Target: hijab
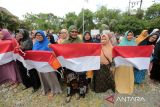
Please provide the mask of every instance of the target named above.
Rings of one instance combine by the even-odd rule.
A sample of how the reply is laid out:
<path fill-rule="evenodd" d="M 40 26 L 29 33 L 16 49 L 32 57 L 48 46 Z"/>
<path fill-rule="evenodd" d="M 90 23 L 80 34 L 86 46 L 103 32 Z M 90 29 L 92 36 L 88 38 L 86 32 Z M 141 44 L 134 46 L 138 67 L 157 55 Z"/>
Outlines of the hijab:
<path fill-rule="evenodd" d="M 3 35 L 2 41 L 3 40 L 9 40 L 13 39 L 12 36 L 7 29 L 2 29 L 1 31 Z"/>
<path fill-rule="evenodd" d="M 56 43 L 52 34 L 50 33 L 46 35 L 48 36 L 47 37 L 51 38 L 50 39 L 50 43 L 52 44 L 55 44 Z"/>
<path fill-rule="evenodd" d="M 140 35 L 136 38 L 136 43 L 138 44 L 144 40 L 148 35 L 148 30 L 143 30 Z"/>
<path fill-rule="evenodd" d="M 136 43 L 134 39 L 130 40 L 127 39 L 128 33 L 134 33 L 131 31 L 127 31 L 125 34 L 125 35 L 121 41 L 119 45 L 120 46 L 136 46 Z"/>
<path fill-rule="evenodd" d="M 160 30 L 156 28 L 157 29 L 155 29 L 149 34 L 151 35 L 159 31 Z"/>
<path fill-rule="evenodd" d="M 24 36 L 23 37 L 20 41 L 22 41 L 22 42 L 27 40 L 30 39 L 29 34 L 29 32 L 25 29 L 18 29 L 18 31 L 17 29 L 15 33 L 20 33 Z"/>
<path fill-rule="evenodd" d="M 90 32 L 86 31 L 84 34 L 83 39 L 84 44 L 85 43 L 89 43 L 93 42 Z M 90 38 L 91 39 L 87 40 L 85 38 L 86 34 L 89 34 Z"/>
<path fill-rule="evenodd" d="M 104 37 L 106 38 L 106 43 L 105 44 L 102 44 L 102 50 L 101 50 L 100 62 L 101 64 L 109 64 L 109 61 L 112 62 L 112 49 L 113 49 L 113 47 L 109 39 L 108 35 L 103 35 L 101 36 L 101 42 L 102 42 L 102 39 Z M 106 59 L 107 56 L 108 60 Z M 108 60 L 109 60 L 109 61 Z"/>
<path fill-rule="evenodd" d="M 157 33 L 153 33 L 153 34 L 149 36 L 141 42 L 140 41 L 139 45 L 155 45 L 159 37 L 159 34 Z M 157 39 L 153 42 L 151 42 L 149 41 L 150 37 L 154 36 L 152 35 L 157 35 Z"/>
<path fill-rule="evenodd" d="M 38 50 L 51 51 L 51 50 L 48 46 L 49 42 L 47 38 L 42 30 L 37 30 L 36 34 L 35 35 L 38 33 L 42 35 L 43 39 L 44 40 L 40 41 L 36 40 L 35 44 L 33 45 L 33 49 L 31 50 Z"/>
<path fill-rule="evenodd" d="M 153 59 L 154 62 L 159 63 L 160 61 L 160 41 L 158 41 L 155 46 L 154 48 Z"/>

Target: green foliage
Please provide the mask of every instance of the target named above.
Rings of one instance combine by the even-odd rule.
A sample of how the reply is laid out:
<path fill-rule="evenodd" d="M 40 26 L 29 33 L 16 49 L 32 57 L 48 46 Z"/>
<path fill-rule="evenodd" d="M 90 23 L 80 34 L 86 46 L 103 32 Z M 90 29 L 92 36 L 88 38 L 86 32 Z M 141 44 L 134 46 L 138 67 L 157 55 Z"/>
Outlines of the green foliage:
<path fill-rule="evenodd" d="M 124 15 L 120 21 L 118 23 L 115 28 L 115 30 L 121 33 L 123 33 L 129 30 L 132 30 L 135 34 L 139 34 L 145 27 L 146 29 L 146 26 L 144 22 L 144 21 L 141 20 L 134 16 L 130 16 Z"/>
<path fill-rule="evenodd" d="M 143 19 L 144 15 L 144 10 L 138 9 L 136 15 L 137 18 L 142 19 Z"/>
<path fill-rule="evenodd" d="M 24 20 L 20 21 L 15 17 L 9 14 L 2 12 L 0 12 L 0 27 L 4 27 L 13 30 L 17 29 L 18 27 L 28 29 L 30 30 L 35 29 L 40 29 L 45 30 L 52 29 L 56 32 L 58 32 L 63 28 L 69 28 L 70 25 L 76 25 L 81 33 L 82 33 L 83 29 L 83 13 L 84 15 L 84 29 L 85 31 L 89 31 L 94 28 L 102 30 L 109 29 L 116 32 L 123 33 L 127 31 L 128 30 L 132 30 L 135 34 L 139 34 L 143 29 L 148 29 L 149 31 L 155 28 L 160 28 L 160 4 L 153 4 L 153 5 L 149 7 L 146 11 L 138 9 L 137 13 L 136 14 L 131 16 L 126 12 L 120 12 L 120 10 L 114 9 L 109 9 L 105 6 L 101 6 L 97 11 L 93 12 L 88 9 L 82 9 L 80 13 L 77 16 L 75 12 L 70 12 L 67 14 L 62 18 L 58 17 L 51 13 L 47 14 L 42 13 L 36 14 L 28 13 L 24 16 Z"/>
<path fill-rule="evenodd" d="M 152 6 L 147 9 L 145 17 L 147 19 L 154 19 L 158 17 L 160 17 L 160 4 L 153 4 Z"/>
<path fill-rule="evenodd" d="M 115 27 L 118 22 L 118 20 L 120 17 L 120 10 L 107 9 L 106 7 L 102 6 L 100 9 L 95 12 L 95 15 L 97 23 L 97 27 L 101 29 L 99 30 L 104 30 L 102 26 L 100 25 L 104 24 L 108 26 L 110 30 L 114 30 Z"/>
<path fill-rule="evenodd" d="M 56 16 L 51 13 L 47 14 L 42 13 L 38 14 L 34 14 L 30 13 L 32 14 L 27 13 L 24 17 L 25 17 L 24 22 L 25 24 L 26 22 L 29 27 L 31 29 L 29 30 L 34 29 L 43 29 L 41 30 L 54 29 L 56 31 L 58 31 L 61 26 L 62 18 L 60 18 Z"/>
<path fill-rule="evenodd" d="M 76 12 L 68 12 L 70 13 L 66 14 L 62 24 L 63 25 L 62 28 L 69 28 L 70 25 L 77 25 L 77 18 L 78 16 L 74 13 Z"/>
<path fill-rule="evenodd" d="M 94 26 L 93 19 L 93 12 L 88 9 L 84 9 L 84 25 L 85 31 L 89 31 L 94 28 L 95 24 Z M 77 21 L 77 27 L 78 27 L 80 32 L 83 32 L 83 9 L 82 9 L 78 16 Z"/>
<path fill-rule="evenodd" d="M 150 29 L 159 28 L 160 30 L 160 17 L 158 17 L 150 21 Z"/>
<path fill-rule="evenodd" d="M 17 18 L 14 16 L 2 11 L 1 13 L 0 11 L 0 28 L 6 28 L 12 31 L 16 30 L 19 26 L 18 18 Z"/>

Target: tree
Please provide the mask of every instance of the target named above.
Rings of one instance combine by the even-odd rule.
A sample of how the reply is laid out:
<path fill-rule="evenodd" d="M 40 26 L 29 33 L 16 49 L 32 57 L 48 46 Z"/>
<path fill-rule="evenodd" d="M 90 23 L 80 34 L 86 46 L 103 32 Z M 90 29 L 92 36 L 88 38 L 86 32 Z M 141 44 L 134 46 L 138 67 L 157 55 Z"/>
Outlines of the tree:
<path fill-rule="evenodd" d="M 115 29 L 114 28 L 118 22 L 118 21 L 120 17 L 120 10 L 114 9 L 115 10 L 111 9 L 108 9 L 104 6 L 103 5 L 100 9 L 95 12 L 95 15 L 97 23 L 97 28 L 101 28 L 102 23 L 103 24 L 106 24 L 109 28 L 109 29 L 114 31 Z"/>
<path fill-rule="evenodd" d="M 140 19 L 143 19 L 144 17 L 144 10 L 140 9 L 138 9 L 136 15 L 135 16 Z"/>
<path fill-rule="evenodd" d="M 30 30 L 33 29 L 43 29 L 41 30 L 54 29 L 57 33 L 60 29 L 61 25 L 63 19 L 56 16 L 51 13 L 47 14 L 42 13 L 36 14 L 34 14 L 30 13 L 32 14 L 27 13 L 24 17 L 25 17 L 24 22 L 29 25 Z"/>
<path fill-rule="evenodd" d="M 19 26 L 19 21 L 17 17 L 10 13 L 7 9 L 0 7 L 0 28 L 6 28 L 12 31 L 16 30 Z"/>
<path fill-rule="evenodd" d="M 72 25 L 77 25 L 77 18 L 78 16 L 74 13 L 76 12 L 68 12 L 70 13 L 66 14 L 64 20 L 62 24 L 64 25 L 62 27 L 66 28 L 70 28 L 68 27 Z"/>
<path fill-rule="evenodd" d="M 156 18 L 151 20 L 150 23 L 150 29 L 152 29 L 159 28 L 160 30 L 160 23 L 159 25 L 160 21 L 160 17 L 158 17 Z"/>
<path fill-rule="evenodd" d="M 145 25 L 146 22 L 140 19 L 139 19 L 135 16 L 130 16 L 124 15 L 123 15 L 121 20 L 120 18 L 120 20 L 116 26 L 115 29 L 117 32 L 123 33 L 129 30 L 132 30 L 135 34 L 139 34 L 142 30 L 147 28 L 146 23 Z"/>
<path fill-rule="evenodd" d="M 160 4 L 153 4 L 152 6 L 147 9 L 146 13 L 145 18 L 149 20 L 152 19 L 156 19 L 154 18 L 160 17 Z"/>

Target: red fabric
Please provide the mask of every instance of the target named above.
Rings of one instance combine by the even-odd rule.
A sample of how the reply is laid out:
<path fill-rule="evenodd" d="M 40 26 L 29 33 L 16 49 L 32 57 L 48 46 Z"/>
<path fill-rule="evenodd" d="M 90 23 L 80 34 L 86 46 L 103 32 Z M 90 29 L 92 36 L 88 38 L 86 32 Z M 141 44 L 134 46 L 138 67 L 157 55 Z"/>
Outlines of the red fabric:
<path fill-rule="evenodd" d="M 57 56 L 58 58 L 58 56 L 62 56 L 67 59 L 72 58 L 74 58 L 86 56 L 100 56 L 101 48 L 101 44 L 93 43 L 80 43 L 78 44 L 52 44 L 51 47 Z"/>
<path fill-rule="evenodd" d="M 154 46 L 149 45 L 151 46 L 147 45 L 149 46 L 115 46 L 113 49 L 113 57 L 121 56 L 122 57 L 127 58 L 142 57 L 150 57 L 152 53 L 153 47 Z"/>

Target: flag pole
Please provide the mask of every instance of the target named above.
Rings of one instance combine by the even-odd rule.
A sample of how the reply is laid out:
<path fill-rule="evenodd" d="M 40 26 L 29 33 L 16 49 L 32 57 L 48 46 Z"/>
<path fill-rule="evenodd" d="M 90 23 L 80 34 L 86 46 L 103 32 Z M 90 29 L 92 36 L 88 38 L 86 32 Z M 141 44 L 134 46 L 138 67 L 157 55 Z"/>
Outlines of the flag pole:
<path fill-rule="evenodd" d="M 85 27 L 84 26 L 85 22 L 84 21 L 85 21 L 84 16 L 84 6 L 86 1 L 88 4 L 88 0 L 84 0 L 83 4 L 83 33 L 84 35 Z"/>

